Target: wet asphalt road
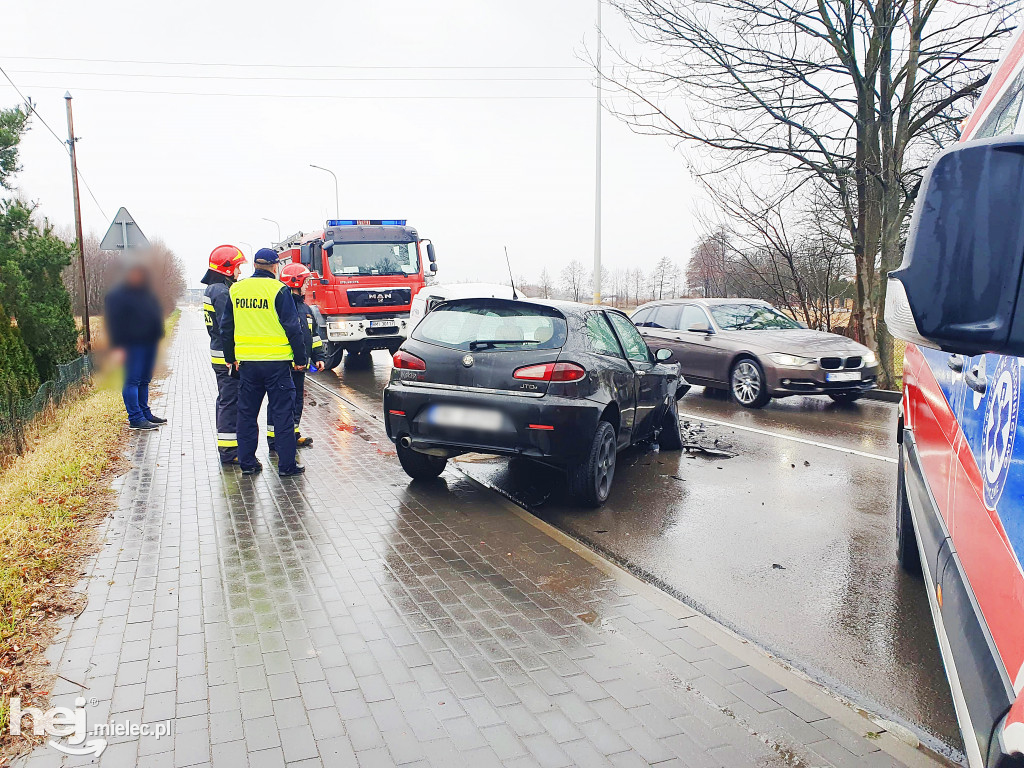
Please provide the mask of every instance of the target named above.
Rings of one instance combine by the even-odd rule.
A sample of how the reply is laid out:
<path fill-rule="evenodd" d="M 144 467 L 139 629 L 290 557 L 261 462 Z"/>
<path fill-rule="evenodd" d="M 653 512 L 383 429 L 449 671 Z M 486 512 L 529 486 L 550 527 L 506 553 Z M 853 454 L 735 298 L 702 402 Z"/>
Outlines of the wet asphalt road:
<path fill-rule="evenodd" d="M 565 497 L 560 473 L 525 462 L 469 456 L 457 460 L 460 469 L 504 493 L 542 518 L 659 585 L 871 711 L 909 725 L 930 747 L 957 756 L 961 743 L 921 580 L 903 575 L 894 557 L 895 404 L 867 401 L 843 408 L 824 398 L 787 398 L 758 411 L 743 410 L 722 397 L 695 388 L 679 403 L 688 440 L 728 455 L 714 455 L 698 449 L 674 454 L 636 447 L 620 455 L 612 496 L 602 509 L 594 511 L 573 506 Z M 379 416 L 381 393 L 391 372 L 388 354 L 377 352 L 371 370 L 346 369 L 316 375 L 314 379 Z"/>

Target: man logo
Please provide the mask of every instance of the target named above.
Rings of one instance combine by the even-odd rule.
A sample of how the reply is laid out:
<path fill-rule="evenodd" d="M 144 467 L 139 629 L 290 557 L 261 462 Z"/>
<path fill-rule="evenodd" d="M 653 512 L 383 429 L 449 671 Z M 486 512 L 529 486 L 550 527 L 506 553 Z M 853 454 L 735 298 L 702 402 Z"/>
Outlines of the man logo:
<path fill-rule="evenodd" d="M 462 362 L 463 366 L 467 368 L 472 367 L 474 363 L 474 359 L 472 355 L 467 354 L 462 358 Z"/>
<path fill-rule="evenodd" d="M 1019 412 L 1020 384 L 1020 365 L 1016 357 L 1003 356 L 999 360 L 988 387 L 986 409 L 983 430 L 982 470 L 984 485 L 984 500 L 988 508 L 995 509 L 1005 486 L 1011 459 Z"/>

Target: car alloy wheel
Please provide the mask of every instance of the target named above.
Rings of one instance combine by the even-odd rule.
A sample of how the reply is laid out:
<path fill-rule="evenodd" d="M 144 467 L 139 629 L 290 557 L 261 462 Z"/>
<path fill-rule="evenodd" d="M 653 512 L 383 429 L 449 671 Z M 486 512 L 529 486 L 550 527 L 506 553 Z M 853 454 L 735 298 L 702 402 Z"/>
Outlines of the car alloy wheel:
<path fill-rule="evenodd" d="M 609 494 L 614 475 L 616 459 L 616 447 L 613 433 L 609 432 L 602 441 L 597 459 L 597 490 L 598 498 L 605 499 Z"/>
<path fill-rule="evenodd" d="M 742 360 L 734 367 L 732 378 L 732 387 L 734 396 L 738 402 L 745 406 L 749 406 L 755 403 L 760 396 L 763 385 L 760 372 L 754 362 L 750 360 Z"/>

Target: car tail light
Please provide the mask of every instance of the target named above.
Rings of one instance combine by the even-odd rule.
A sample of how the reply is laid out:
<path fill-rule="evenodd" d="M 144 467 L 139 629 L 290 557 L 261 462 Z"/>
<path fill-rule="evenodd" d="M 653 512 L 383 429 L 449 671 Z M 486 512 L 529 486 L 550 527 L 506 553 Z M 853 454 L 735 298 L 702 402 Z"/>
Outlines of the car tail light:
<path fill-rule="evenodd" d="M 425 371 L 426 367 L 425 363 L 422 359 L 403 350 L 399 350 L 393 356 L 393 364 L 395 368 L 401 369 Z"/>
<path fill-rule="evenodd" d="M 516 369 L 513 374 L 514 378 L 523 380 L 555 382 L 571 382 L 583 379 L 586 375 L 586 370 L 577 364 L 565 362 L 556 362 L 527 366 Z"/>

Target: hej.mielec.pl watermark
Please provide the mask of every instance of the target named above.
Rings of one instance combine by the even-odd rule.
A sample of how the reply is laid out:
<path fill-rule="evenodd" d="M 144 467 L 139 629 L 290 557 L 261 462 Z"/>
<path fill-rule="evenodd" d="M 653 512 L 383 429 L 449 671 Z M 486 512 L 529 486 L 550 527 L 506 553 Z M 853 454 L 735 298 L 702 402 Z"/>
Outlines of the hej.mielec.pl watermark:
<path fill-rule="evenodd" d="M 48 745 L 66 754 L 75 755 L 93 754 L 99 757 L 107 746 L 107 737 L 153 737 L 158 740 L 171 734 L 171 721 L 151 723 L 133 723 L 129 721 L 98 723 L 88 727 L 86 715 L 86 698 L 77 697 L 74 708 L 56 706 L 45 711 L 31 707 L 22 708 L 20 697 L 11 697 L 9 711 L 10 734 L 14 736 L 22 735 L 23 720 L 30 717 L 32 733 L 37 736 L 45 735 L 57 738 L 66 738 L 65 742 L 50 740 Z"/>

